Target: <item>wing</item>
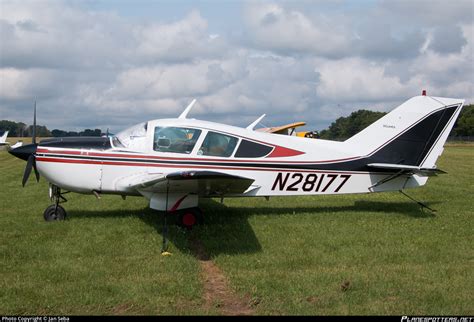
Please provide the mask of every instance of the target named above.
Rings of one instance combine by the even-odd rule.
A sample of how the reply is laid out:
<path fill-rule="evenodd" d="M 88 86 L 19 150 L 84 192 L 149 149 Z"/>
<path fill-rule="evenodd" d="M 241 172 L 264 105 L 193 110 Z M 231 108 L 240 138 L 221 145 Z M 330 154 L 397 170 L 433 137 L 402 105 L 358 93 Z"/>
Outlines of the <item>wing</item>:
<path fill-rule="evenodd" d="M 294 129 L 298 127 L 306 125 L 306 123 L 304 122 L 296 122 L 294 123 L 289 124 L 285 125 L 276 127 L 265 128 L 259 129 L 257 131 L 269 133 L 280 134 L 285 134 L 287 135 L 289 130 Z"/>
<path fill-rule="evenodd" d="M 130 178 L 123 179 L 120 183 L 121 186 L 129 190 L 144 191 L 158 193 L 164 193 L 168 192 L 173 193 L 179 192 L 196 194 L 200 196 L 220 196 L 245 193 L 255 180 L 219 172 L 209 171 L 183 171 L 166 174 L 143 174 Z"/>

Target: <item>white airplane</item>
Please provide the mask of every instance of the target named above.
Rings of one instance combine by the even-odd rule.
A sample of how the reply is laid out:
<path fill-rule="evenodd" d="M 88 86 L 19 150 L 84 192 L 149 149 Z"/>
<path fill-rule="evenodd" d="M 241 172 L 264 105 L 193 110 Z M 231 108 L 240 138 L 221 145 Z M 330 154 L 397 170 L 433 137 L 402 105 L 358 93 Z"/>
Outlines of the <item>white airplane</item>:
<path fill-rule="evenodd" d="M 22 146 L 22 141 L 18 141 L 18 142 L 11 146 L 10 145 L 11 143 L 6 141 L 6 140 L 8 136 L 9 131 L 5 131 L 1 137 L 0 138 L 0 146 L 10 146 L 11 149 L 16 148 Z"/>
<path fill-rule="evenodd" d="M 164 212 L 166 224 L 166 213 L 173 213 L 181 226 L 190 227 L 203 221 L 203 216 L 198 207 L 199 199 L 211 197 L 259 197 L 362 193 L 402 190 L 425 185 L 429 176 L 442 172 L 436 166 L 436 161 L 443 151 L 443 146 L 462 108 L 464 100 L 426 96 L 425 91 L 422 96 L 413 97 L 357 134 L 343 142 L 310 139 L 259 132 L 254 129 L 264 115 L 245 128 L 187 118 L 195 99 L 178 118 L 153 120 L 136 125 L 111 137 L 72 137 L 46 139 L 37 144 L 34 134 L 32 143 L 9 151 L 12 155 L 28 161 L 22 181 L 24 186 L 33 168 L 38 181 L 40 173 L 50 184 L 50 198 L 55 202 L 44 211 L 46 221 L 65 219 L 66 213 L 60 202 L 66 201 L 63 191 L 96 195 L 107 194 L 142 196 L 149 200 L 150 208 Z"/>

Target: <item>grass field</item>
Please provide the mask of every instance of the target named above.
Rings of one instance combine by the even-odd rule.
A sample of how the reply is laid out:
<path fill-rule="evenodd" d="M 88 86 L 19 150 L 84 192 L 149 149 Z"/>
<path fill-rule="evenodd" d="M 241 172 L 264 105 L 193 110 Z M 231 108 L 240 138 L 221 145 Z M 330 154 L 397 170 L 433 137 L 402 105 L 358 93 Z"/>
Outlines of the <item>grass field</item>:
<path fill-rule="evenodd" d="M 199 238 L 214 262 L 228 278 L 231 287 L 239 297 L 246 299 L 256 314 L 341 315 L 369 314 L 382 315 L 474 315 L 474 223 L 474 204 L 472 197 L 474 190 L 474 145 L 457 145 L 447 147 L 437 165 L 449 174 L 431 178 L 425 187 L 407 191 L 437 210 L 436 215 L 421 211 L 417 205 L 398 193 L 389 193 L 341 196 L 272 198 L 267 202 L 262 198 L 226 199 L 223 205 L 211 199 L 202 203 L 207 224 L 190 232 Z M 161 217 L 147 208 L 145 199 L 107 196 L 98 201 L 92 196 L 70 194 L 65 205 L 69 216 L 65 222 L 46 223 L 42 218 L 42 212 L 49 204 L 47 185 L 43 178 L 38 185 L 31 177 L 26 187 L 21 188 L 21 177 L 26 163 L 2 151 L 0 155 L 1 190 L 0 197 L 0 314 L 16 315 L 23 314 L 219 314 L 218 303 L 211 309 L 203 305 L 203 282 L 200 278 L 200 267 L 188 244 L 188 233 L 173 226 L 170 230 L 170 257 L 161 257 Z"/>

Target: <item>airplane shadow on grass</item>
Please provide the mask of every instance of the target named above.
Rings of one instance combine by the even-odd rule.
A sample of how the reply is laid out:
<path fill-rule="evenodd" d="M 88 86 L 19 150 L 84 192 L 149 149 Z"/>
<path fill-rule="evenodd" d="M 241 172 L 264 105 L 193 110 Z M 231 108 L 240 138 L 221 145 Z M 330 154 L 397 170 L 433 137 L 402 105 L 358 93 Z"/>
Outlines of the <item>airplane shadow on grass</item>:
<path fill-rule="evenodd" d="M 257 215 L 279 216 L 284 215 L 295 216 L 295 220 L 303 213 L 318 216 L 331 216 L 331 213 L 340 213 L 344 212 L 359 213 L 373 212 L 380 213 L 387 213 L 387 215 L 400 214 L 416 219 L 431 218 L 436 215 L 427 210 L 421 210 L 419 206 L 412 202 L 356 201 L 353 205 L 312 207 L 269 207 L 262 206 L 258 207 L 230 207 L 208 198 L 201 203 L 201 207 L 205 216 L 205 224 L 188 231 L 175 226 L 173 214 L 168 215 L 169 230 L 168 238 L 180 251 L 189 252 L 191 244 L 196 237 L 203 243 L 210 257 L 222 254 L 233 255 L 260 252 L 262 248 L 249 222 L 249 217 Z M 147 224 L 153 227 L 161 237 L 163 230 L 163 212 L 159 212 L 146 208 L 134 210 L 78 211 L 70 210 L 68 218 L 76 220 L 96 218 L 138 217 Z M 431 206 L 438 202 L 430 202 Z"/>
<path fill-rule="evenodd" d="M 388 215 L 392 215 L 395 213 L 406 216 L 416 218 L 426 218 L 435 217 L 434 213 L 427 209 L 422 209 L 422 207 L 412 202 L 392 202 L 370 201 L 360 200 L 362 201 L 355 201 L 353 205 L 336 206 L 294 207 L 266 207 L 244 208 L 239 209 L 246 210 L 252 215 L 269 215 L 273 214 L 278 215 L 298 215 L 302 213 L 309 213 L 319 215 L 326 213 L 359 212 L 367 213 L 368 212 L 385 213 Z M 440 202 L 430 202 L 429 206 L 432 206 Z"/>

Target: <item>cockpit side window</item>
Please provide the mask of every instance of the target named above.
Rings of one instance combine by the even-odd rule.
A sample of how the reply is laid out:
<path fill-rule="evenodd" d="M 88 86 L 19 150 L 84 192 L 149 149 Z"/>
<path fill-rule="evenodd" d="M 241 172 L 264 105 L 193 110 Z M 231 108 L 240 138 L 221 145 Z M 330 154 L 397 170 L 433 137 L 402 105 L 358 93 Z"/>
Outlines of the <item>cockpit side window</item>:
<path fill-rule="evenodd" d="M 242 140 L 242 141 L 235 155 L 236 158 L 252 158 L 263 157 L 269 154 L 273 149 L 273 147 L 246 140 Z"/>
<path fill-rule="evenodd" d="M 200 135 L 201 131 L 196 129 L 177 127 L 156 127 L 154 133 L 154 140 L 153 147 L 154 151 L 190 154 L 192 151 Z"/>
<path fill-rule="evenodd" d="M 198 151 L 198 155 L 212 156 L 225 157 L 230 157 L 235 149 L 238 141 L 236 137 L 231 136 L 209 131 L 206 136 L 204 140 L 202 145 Z"/>

